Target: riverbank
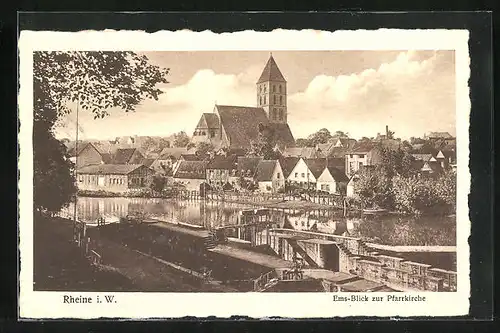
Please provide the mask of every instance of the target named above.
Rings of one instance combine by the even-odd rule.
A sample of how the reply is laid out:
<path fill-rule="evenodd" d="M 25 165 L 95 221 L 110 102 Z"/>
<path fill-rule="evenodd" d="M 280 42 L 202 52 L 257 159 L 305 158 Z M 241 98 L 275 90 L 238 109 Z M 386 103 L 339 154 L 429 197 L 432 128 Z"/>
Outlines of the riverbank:
<path fill-rule="evenodd" d="M 59 218 L 49 218 L 41 216 L 35 216 L 34 227 L 34 290 L 39 291 L 121 291 L 134 289 L 134 283 L 122 275 L 110 268 L 94 266 L 85 258 L 81 254 L 80 250 L 72 240 L 73 225 L 71 221 Z"/>

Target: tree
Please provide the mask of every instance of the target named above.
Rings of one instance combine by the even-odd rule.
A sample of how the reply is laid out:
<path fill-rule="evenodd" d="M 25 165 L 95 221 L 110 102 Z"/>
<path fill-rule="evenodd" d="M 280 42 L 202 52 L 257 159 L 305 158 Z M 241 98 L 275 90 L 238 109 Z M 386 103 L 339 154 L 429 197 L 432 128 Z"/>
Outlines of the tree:
<path fill-rule="evenodd" d="M 328 129 L 324 128 L 323 128 L 318 131 L 318 132 L 312 134 L 307 138 L 310 142 L 311 146 L 315 146 L 318 144 L 323 144 L 328 142 L 332 137 L 332 136 Z"/>
<path fill-rule="evenodd" d="M 161 175 L 155 175 L 153 178 L 151 183 L 150 186 L 153 191 L 157 193 L 161 193 L 165 187 L 166 183 L 167 183 L 167 179 Z"/>
<path fill-rule="evenodd" d="M 214 146 L 210 143 L 204 142 L 199 142 L 196 146 L 196 155 L 201 156 L 205 156 L 214 150 Z"/>
<path fill-rule="evenodd" d="M 174 137 L 173 144 L 176 147 L 185 147 L 190 143 L 190 139 L 188 135 L 183 131 L 181 131 L 173 135 L 175 136 Z"/>
<path fill-rule="evenodd" d="M 62 115 L 71 112 L 71 102 L 77 102 L 80 109 L 92 113 L 96 119 L 106 117 L 110 108 L 120 108 L 126 112 L 132 111 L 145 98 L 157 99 L 163 91 L 155 87 L 159 83 L 167 83 L 166 76 L 170 70 L 149 64 L 147 57 L 130 52 L 54 52 L 38 51 L 33 53 L 34 122 L 33 126 L 34 138 L 34 205 L 37 210 L 57 211 L 69 202 L 76 189 L 71 172 L 71 166 L 64 149 L 53 134 L 53 129 Z"/>
<path fill-rule="evenodd" d="M 266 159 L 276 159 L 280 157 L 278 152 L 274 151 L 275 135 L 274 129 L 271 127 L 260 123 L 258 126 L 259 133 L 257 139 L 250 142 L 250 149 L 247 155 L 254 156 L 260 156 Z"/>
<path fill-rule="evenodd" d="M 297 138 L 295 144 L 296 142 L 296 146 L 301 147 L 306 147 L 310 146 L 310 141 L 307 139 L 301 138 Z"/>
<path fill-rule="evenodd" d="M 343 131 L 338 130 L 334 133 L 333 137 L 344 138 L 348 138 L 348 133 L 343 132 Z"/>
<path fill-rule="evenodd" d="M 165 148 L 170 148 L 170 141 L 168 141 L 168 140 L 164 138 L 160 138 L 158 145 L 158 148 L 162 149 Z"/>

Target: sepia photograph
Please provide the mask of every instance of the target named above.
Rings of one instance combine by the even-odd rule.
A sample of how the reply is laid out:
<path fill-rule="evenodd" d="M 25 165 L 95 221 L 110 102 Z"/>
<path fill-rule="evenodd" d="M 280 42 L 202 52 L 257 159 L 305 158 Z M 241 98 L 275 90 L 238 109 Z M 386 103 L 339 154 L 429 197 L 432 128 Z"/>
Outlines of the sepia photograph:
<path fill-rule="evenodd" d="M 25 39 L 21 53 L 21 90 L 32 96 L 20 113 L 20 121 L 33 124 L 26 130 L 25 161 L 32 164 L 20 174 L 31 178 L 32 186 L 20 186 L 26 208 L 32 206 L 31 218 L 21 213 L 21 249 L 21 292 L 57 296 L 57 307 L 95 303 L 113 304 L 124 295 L 179 295 L 192 302 L 202 295 L 207 300 L 220 294 L 237 295 L 242 303 L 247 295 L 253 307 L 259 294 L 294 295 L 298 304 L 309 301 L 306 295 L 328 295 L 329 302 L 351 307 L 370 299 L 372 308 L 384 306 L 386 300 L 395 308 L 429 301 L 430 297 L 449 295 L 468 303 L 468 285 L 460 285 L 459 279 L 468 282 L 468 125 L 468 111 L 467 78 L 468 73 L 467 34 L 456 34 L 455 49 L 444 42 L 445 30 L 429 44 L 425 34 L 411 46 L 393 39 L 377 49 L 362 43 L 374 35 L 348 35 L 333 49 L 316 32 L 280 30 L 253 34 L 246 44 L 230 43 L 237 38 L 202 32 L 169 32 L 178 39 L 207 40 L 199 49 L 169 42 L 170 48 L 143 47 L 155 38 L 143 32 L 144 41 L 132 46 L 102 47 L 111 37 L 104 32 L 86 32 L 103 38 L 89 49 L 89 38 L 64 50 L 64 41 L 85 36 L 78 32 L 51 39 L 47 47 L 36 47 L 36 33 Z M 317 43 L 320 47 L 289 47 L 295 38 Z M 235 304 L 234 314 L 243 313 L 244 304 Z M 219 43 L 208 49 L 208 39 Z M 405 40 L 404 29 L 396 37 Z M 391 31 L 377 31 L 379 37 Z"/>

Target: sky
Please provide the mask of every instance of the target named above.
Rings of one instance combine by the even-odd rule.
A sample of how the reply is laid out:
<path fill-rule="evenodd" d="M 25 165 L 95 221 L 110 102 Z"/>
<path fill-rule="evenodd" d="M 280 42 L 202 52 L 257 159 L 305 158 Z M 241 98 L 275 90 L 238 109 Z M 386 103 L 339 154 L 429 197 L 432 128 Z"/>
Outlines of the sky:
<path fill-rule="evenodd" d="M 431 131 L 446 131 L 455 136 L 456 109 L 455 102 L 455 51 L 412 51 L 404 50 L 382 51 L 243 51 L 145 52 L 151 63 L 171 69 L 167 79 L 170 83 L 159 86 L 164 92 L 157 101 L 145 99 L 133 113 L 126 113 L 121 110 L 112 109 L 108 117 L 96 120 L 87 112 L 79 112 L 80 139 L 111 139 L 118 136 L 135 135 L 166 136 L 183 130 L 191 135 L 202 113 L 212 112 L 215 104 L 224 105 L 256 106 L 256 83 L 271 53 L 287 81 L 288 97 L 288 122 L 295 138 L 306 137 L 322 128 L 326 128 L 333 132 L 340 130 L 355 138 L 372 137 L 384 132 L 386 124 L 400 138 L 420 137 Z M 75 138 L 75 111 L 66 117 L 56 131 L 58 137 Z"/>

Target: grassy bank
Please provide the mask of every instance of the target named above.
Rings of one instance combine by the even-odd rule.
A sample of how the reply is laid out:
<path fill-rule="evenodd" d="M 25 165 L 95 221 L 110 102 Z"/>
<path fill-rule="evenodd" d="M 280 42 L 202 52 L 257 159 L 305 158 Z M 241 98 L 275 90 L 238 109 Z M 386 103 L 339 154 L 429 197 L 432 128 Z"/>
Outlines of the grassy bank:
<path fill-rule="evenodd" d="M 81 254 L 80 250 L 72 240 L 72 222 L 64 219 L 35 216 L 34 231 L 34 290 L 41 291 L 121 291 L 134 288 L 134 284 L 128 279 L 114 270 L 94 266 L 85 258 Z"/>

